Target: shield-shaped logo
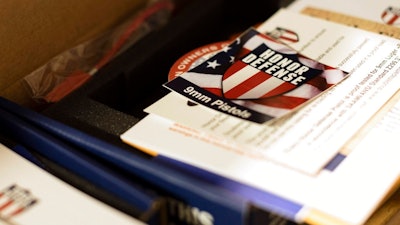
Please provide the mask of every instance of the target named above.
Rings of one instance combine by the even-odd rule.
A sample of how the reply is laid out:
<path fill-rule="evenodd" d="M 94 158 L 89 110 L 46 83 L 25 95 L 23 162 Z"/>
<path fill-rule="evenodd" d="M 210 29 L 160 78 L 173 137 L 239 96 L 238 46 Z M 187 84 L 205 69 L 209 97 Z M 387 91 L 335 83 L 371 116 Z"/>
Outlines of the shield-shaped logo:
<path fill-rule="evenodd" d="M 396 7 L 389 6 L 382 12 L 381 17 L 384 23 L 388 24 L 389 25 L 399 25 L 400 23 L 400 8 L 396 8 Z"/>
<path fill-rule="evenodd" d="M 287 44 L 294 43 L 298 42 L 299 40 L 298 34 L 295 32 L 291 30 L 284 28 L 280 27 L 276 27 L 274 30 L 268 33 L 267 34 L 277 40 Z"/>
<path fill-rule="evenodd" d="M 28 208 L 36 204 L 38 200 L 31 194 L 29 190 L 23 188 L 17 185 L 13 184 L 5 189 L 0 191 L 0 220 L 7 220 L 22 213 Z"/>
<path fill-rule="evenodd" d="M 240 99 L 245 100 L 266 98 L 282 94 L 292 90 L 300 86 L 321 73 L 322 71 L 306 65 L 301 62 L 298 54 L 285 54 L 272 49 L 263 43 L 231 65 L 224 74 L 222 80 L 222 89 L 224 97 L 228 99 Z"/>

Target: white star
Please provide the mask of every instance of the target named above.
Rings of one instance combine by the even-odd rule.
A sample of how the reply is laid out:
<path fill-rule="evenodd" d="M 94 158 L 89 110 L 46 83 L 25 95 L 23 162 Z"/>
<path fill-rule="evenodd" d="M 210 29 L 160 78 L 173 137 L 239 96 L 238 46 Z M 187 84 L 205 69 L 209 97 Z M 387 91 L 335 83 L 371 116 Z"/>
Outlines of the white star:
<path fill-rule="evenodd" d="M 236 57 L 231 56 L 230 57 L 230 61 L 228 62 L 233 63 L 235 58 Z"/>
<path fill-rule="evenodd" d="M 228 52 L 231 48 L 230 46 L 225 46 L 223 49 L 224 52 Z"/>
<path fill-rule="evenodd" d="M 207 68 L 210 67 L 214 69 L 218 66 L 222 65 L 218 63 L 217 64 L 217 60 L 215 60 L 211 62 L 208 61 L 207 64 L 208 62 Z"/>

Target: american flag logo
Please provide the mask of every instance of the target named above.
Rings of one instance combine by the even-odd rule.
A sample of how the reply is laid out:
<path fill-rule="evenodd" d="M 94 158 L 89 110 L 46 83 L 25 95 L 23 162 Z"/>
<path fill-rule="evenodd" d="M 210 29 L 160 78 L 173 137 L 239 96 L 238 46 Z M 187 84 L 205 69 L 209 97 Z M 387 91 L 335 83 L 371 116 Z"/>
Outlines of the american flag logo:
<path fill-rule="evenodd" d="M 386 8 L 381 15 L 381 17 L 384 23 L 391 25 L 398 25 L 400 22 L 399 15 L 400 17 L 400 8 L 397 8 L 395 7 L 390 6 Z"/>
<path fill-rule="evenodd" d="M 308 66 L 301 62 L 297 54 L 287 54 L 284 52 L 290 52 L 290 49 L 283 49 L 287 46 L 276 44 L 274 45 L 275 49 L 271 48 L 264 43 L 262 43 L 239 60 L 233 63 L 225 72 L 222 79 L 222 88 L 224 97 L 230 99 L 255 99 L 266 98 L 282 94 L 292 90 L 300 86 L 317 75 L 322 71 Z M 263 35 L 259 35 L 261 40 Z"/>
<path fill-rule="evenodd" d="M 7 220 L 22 213 L 32 206 L 37 203 L 38 200 L 31 194 L 29 190 L 23 188 L 15 184 L 14 184 L 0 191 L 0 216 L 3 220 Z"/>
<path fill-rule="evenodd" d="M 282 116 L 316 96 L 328 88 L 334 85 L 343 79 L 348 74 L 340 70 L 327 66 L 316 61 L 303 56 L 299 54 L 294 50 L 283 43 L 266 34 L 262 34 L 253 28 L 250 28 L 227 46 L 212 57 L 181 75 L 184 79 L 214 95 L 224 99 L 229 100 L 236 104 L 274 118 Z M 270 57 L 276 56 L 271 61 L 279 64 L 277 65 L 270 65 L 270 70 L 264 67 L 269 65 L 271 58 L 263 59 L 256 61 L 258 56 L 267 51 L 267 49 Z M 248 54 L 253 54 L 255 59 L 249 63 L 242 61 L 250 61 Z M 295 73 L 292 78 L 288 77 L 284 79 L 285 72 L 287 76 L 291 72 Z M 296 74 L 302 76 L 301 79 L 294 80 Z M 275 74 L 267 73 L 267 72 L 275 71 Z M 266 64 L 262 66 L 261 61 Z M 282 66 L 285 70 L 280 70 Z M 284 60 L 278 62 L 278 59 Z M 290 64 L 292 67 L 287 68 Z"/>
<path fill-rule="evenodd" d="M 291 30 L 284 28 L 280 27 L 276 27 L 275 29 L 270 32 L 267 33 L 267 34 L 275 39 L 284 43 L 290 44 L 291 43 L 295 43 L 299 41 L 299 37 L 297 33 Z"/>

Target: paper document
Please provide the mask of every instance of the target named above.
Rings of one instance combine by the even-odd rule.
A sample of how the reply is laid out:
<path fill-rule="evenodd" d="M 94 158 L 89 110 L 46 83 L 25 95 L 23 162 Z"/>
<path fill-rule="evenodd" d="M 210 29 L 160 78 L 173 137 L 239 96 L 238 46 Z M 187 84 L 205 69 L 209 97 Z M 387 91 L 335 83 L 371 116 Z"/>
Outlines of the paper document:
<path fill-rule="evenodd" d="M 165 84 L 171 92 L 144 110 L 149 114 L 121 136 L 122 140 L 157 157 L 161 155 L 195 166 L 264 191 L 266 196 L 273 195 L 301 205 L 301 210 L 295 212 L 296 221 L 311 224 L 345 224 L 362 225 L 396 185 L 400 177 L 400 152 L 396 150 L 395 136 L 399 135 L 398 104 L 390 109 L 380 110 L 398 92 L 400 80 L 400 40 L 341 24 L 319 19 L 285 9 L 281 9 L 266 21 L 254 29 L 261 34 L 267 34 L 299 55 L 319 64 L 342 72 L 340 79 L 328 72 L 322 78 L 328 83 L 334 84 L 325 89 L 320 89 L 313 85 L 307 87 L 318 92 L 312 98 L 279 116 L 264 122 L 249 120 L 245 116 L 261 109 L 245 99 L 235 99 L 235 103 L 246 108 L 225 108 L 226 112 L 212 107 L 213 99 L 202 102 L 205 98 L 197 87 L 201 87 L 203 79 L 192 79 L 195 68 Z M 263 41 L 247 49 L 240 59 L 250 65 L 242 75 L 246 75 L 255 68 L 261 70 L 260 65 L 269 66 L 266 55 L 280 57 L 288 62 L 291 58 L 274 48 L 266 49 Z M 229 76 L 221 79 L 213 75 L 211 79 L 219 79 L 222 88 L 213 86 L 205 91 L 223 91 L 222 97 L 233 96 L 229 92 L 232 83 Z M 214 58 L 210 58 L 202 65 L 217 68 L 219 62 Z M 269 199 L 265 199 L 266 210 L 274 210 Z M 359 141 L 349 142 L 361 129 L 364 134 L 357 137 Z M 372 129 L 366 129 L 367 122 Z M 296 73 L 298 78 L 304 74 Z M 157 138 L 153 135 L 157 129 Z"/>
<path fill-rule="evenodd" d="M 79 224 L 131 224 L 144 225 L 144 223 L 117 210 L 89 196 L 49 174 L 20 156 L 13 152 L 5 146 L 0 143 L 0 223 L 9 224 L 29 225 L 34 224 L 51 224 L 64 225 Z"/>
<path fill-rule="evenodd" d="M 261 125 L 244 119 L 235 117 L 200 104 L 196 106 L 187 103 L 187 98 L 179 98 L 176 93 L 171 93 L 144 110 L 149 113 L 154 113 L 187 126 L 202 130 L 240 145 L 249 152 L 262 156 L 267 159 L 307 173 L 317 173 L 324 166 L 339 152 L 341 147 L 398 89 L 397 84 L 400 79 L 398 75 L 400 54 L 398 50 L 399 44 L 397 40 L 368 32 L 282 10 L 257 28 L 262 32 L 269 32 L 280 26 L 295 31 L 300 38 L 298 42 L 290 44 L 295 49 L 299 49 L 300 53 L 309 57 L 324 60 L 324 64 L 336 67 L 349 74 L 345 80 L 319 93 L 316 99 L 308 103 L 299 110 L 271 123 Z M 308 29 L 300 24 L 313 24 Z M 327 79 L 337 76 L 327 73 Z"/>

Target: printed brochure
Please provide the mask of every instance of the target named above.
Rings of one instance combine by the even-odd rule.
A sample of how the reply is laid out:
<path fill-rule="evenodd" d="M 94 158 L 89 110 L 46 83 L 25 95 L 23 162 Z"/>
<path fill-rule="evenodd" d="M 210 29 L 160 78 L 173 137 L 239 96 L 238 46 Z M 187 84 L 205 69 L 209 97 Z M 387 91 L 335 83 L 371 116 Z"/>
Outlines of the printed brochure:
<path fill-rule="evenodd" d="M 393 136 L 398 135 L 398 129 L 387 130 L 384 125 L 391 122 L 398 105 L 383 119 L 371 124 L 375 129 L 359 137 L 361 141 L 348 146 L 351 137 L 358 133 L 398 90 L 400 79 L 400 40 L 367 31 L 319 19 L 287 10 L 281 9 L 269 19 L 254 29 L 250 29 L 230 45 L 231 49 L 238 43 L 243 43 L 244 49 L 231 65 L 226 66 L 224 73 L 213 74 L 209 72 L 204 74 L 220 81 L 219 86 L 202 86 L 203 79 L 196 79 L 198 69 L 203 65 L 208 69 L 226 64 L 215 61 L 219 54 L 225 57 L 228 49 L 223 49 L 203 63 L 165 84 L 171 92 L 144 110 L 150 114 L 120 136 L 123 141 L 156 157 L 160 156 L 167 157 L 234 180 L 261 190 L 268 196 L 274 195 L 303 206 L 296 212 L 295 221 L 313 224 L 363 224 L 398 183 L 400 175 L 399 152 L 394 149 Z M 247 71 L 240 76 L 265 72 L 264 67 L 283 69 L 283 61 L 277 65 L 269 64 L 268 56 L 300 64 L 296 69 L 307 67 L 304 71 L 328 67 L 343 73 L 339 79 L 329 73 L 323 76 L 318 73 L 309 76 L 294 71 L 293 80 L 304 75 L 305 84 L 319 76 L 329 83 L 332 76 L 332 85 L 325 89 L 318 89 L 318 93 L 307 101 L 278 116 L 256 121 L 244 117 L 253 113 L 254 99 L 269 96 L 269 92 L 250 91 L 251 84 L 230 93 L 236 78 L 231 81 L 229 77 L 239 75 L 242 67 Z M 216 92 L 221 97 L 235 98 L 233 108 L 218 111 L 210 104 L 223 100 L 211 98 L 205 105 L 200 94 Z M 297 59 L 304 57 L 316 67 L 293 60 L 293 54 Z M 247 47 L 247 43 L 252 43 L 252 38 L 262 36 L 253 47 Z M 248 95 L 247 91 L 257 93 L 256 97 L 241 98 Z M 279 93 L 284 95 L 300 87 Z M 270 199 L 265 199 L 265 205 L 271 204 Z M 267 41 L 271 37 L 275 44 Z M 265 208 L 273 211 L 275 207 Z M 230 115 L 235 112 L 240 116 Z"/>

